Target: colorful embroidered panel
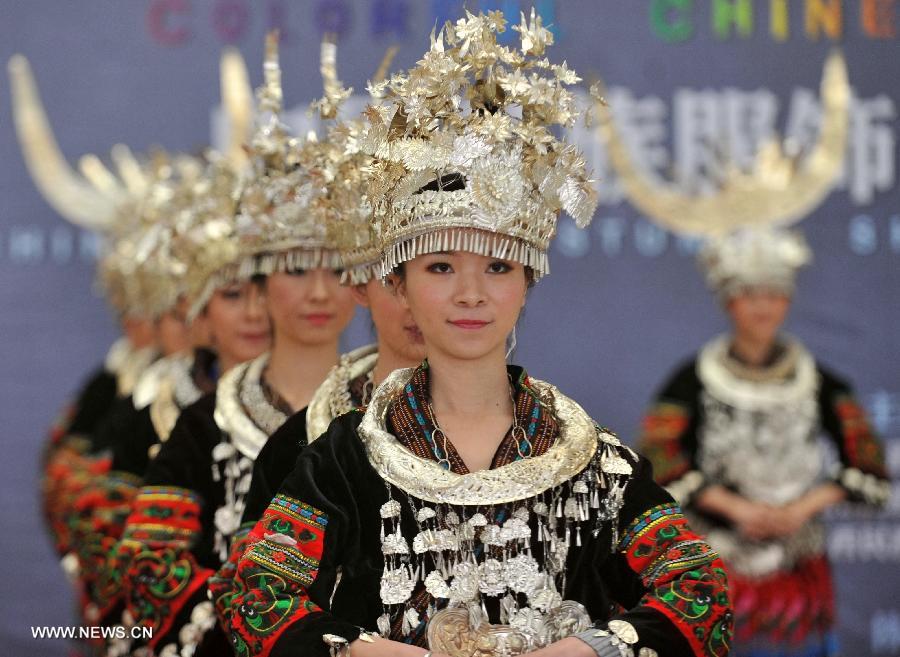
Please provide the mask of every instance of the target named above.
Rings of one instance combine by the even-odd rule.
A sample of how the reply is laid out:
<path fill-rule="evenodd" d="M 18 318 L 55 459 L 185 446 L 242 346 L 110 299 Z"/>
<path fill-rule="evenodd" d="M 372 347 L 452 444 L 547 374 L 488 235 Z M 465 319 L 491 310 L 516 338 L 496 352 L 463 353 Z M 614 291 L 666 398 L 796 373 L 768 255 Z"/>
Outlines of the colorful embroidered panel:
<path fill-rule="evenodd" d="M 618 550 L 623 553 L 631 569 L 638 574 L 648 591 L 640 603 L 658 611 L 670 620 L 686 638 L 697 656 L 722 657 L 728 654 L 731 642 L 732 620 L 726 575 L 723 564 L 714 550 L 688 527 L 687 522 L 677 504 L 668 503 L 651 508 L 631 522 L 620 538 Z"/>
<path fill-rule="evenodd" d="M 328 519 L 322 512 L 302 502 L 283 495 L 278 494 L 249 535 L 245 555 L 238 563 L 236 588 L 232 603 L 231 627 L 236 654 L 268 655 L 281 633 L 292 623 L 320 609 L 309 598 L 306 591 L 316 578 L 324 546 L 324 540 Z"/>
<path fill-rule="evenodd" d="M 75 550 L 73 534 L 77 520 L 76 502 L 95 480 L 107 472 L 112 462 L 108 457 L 96 457 L 84 453 L 87 447 L 86 441 L 68 437 L 58 449 L 54 450 L 45 470 L 45 476 L 42 486 L 44 496 L 45 512 L 58 554 L 64 555 Z"/>
<path fill-rule="evenodd" d="M 835 401 L 834 405 L 836 413 L 840 421 L 844 444 L 844 453 L 847 460 L 847 465 L 858 469 L 865 473 L 874 475 L 879 478 L 886 480 L 887 476 L 883 446 L 872 430 L 864 411 L 854 397 L 850 395 L 841 395 Z"/>
<path fill-rule="evenodd" d="M 178 613 L 197 590 L 206 583 L 212 571 L 198 566 L 190 548 L 200 532 L 200 498 L 191 491 L 175 487 L 149 486 L 142 489 L 136 498 L 124 532 L 120 548 L 128 562 L 124 588 L 126 609 L 140 626 L 153 628 L 153 638 L 149 644 L 154 647 L 166 634 Z"/>
<path fill-rule="evenodd" d="M 102 611 L 109 607 L 109 600 L 98 600 L 97 590 L 106 570 L 109 557 L 121 536 L 131 509 L 131 504 L 140 484 L 139 478 L 127 473 L 112 473 L 96 478 L 77 499 L 74 505 L 76 517 L 73 539 L 77 549 L 80 569 L 80 577 L 86 597 L 85 620 L 90 623 L 97 622 L 102 616 Z"/>
<path fill-rule="evenodd" d="M 682 448 L 681 439 L 690 422 L 690 415 L 685 407 L 669 402 L 659 402 L 652 407 L 643 420 L 639 449 L 652 463 L 654 470 L 654 477 L 657 482 L 665 486 L 673 482 L 691 470 L 691 460 Z"/>
<path fill-rule="evenodd" d="M 233 612 L 233 601 L 238 593 L 237 566 L 249 546 L 251 538 L 250 533 L 255 523 L 246 523 L 234 534 L 228 558 L 222 566 L 208 582 L 208 587 L 220 622 L 226 633 L 230 633 L 231 621 L 231 616 Z"/>

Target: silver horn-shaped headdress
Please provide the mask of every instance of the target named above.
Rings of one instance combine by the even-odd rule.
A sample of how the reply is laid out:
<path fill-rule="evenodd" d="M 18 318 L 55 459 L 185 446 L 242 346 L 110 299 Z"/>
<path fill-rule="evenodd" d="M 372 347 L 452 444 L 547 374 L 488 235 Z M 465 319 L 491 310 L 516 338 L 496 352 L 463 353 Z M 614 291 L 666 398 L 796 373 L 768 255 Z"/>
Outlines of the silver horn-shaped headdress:
<path fill-rule="evenodd" d="M 86 155 L 80 159 L 80 173 L 69 164 L 58 145 L 39 94 L 28 60 L 18 53 L 10 59 L 8 66 L 11 83 L 13 113 L 16 130 L 27 167 L 37 187 L 49 204 L 65 219 L 78 226 L 106 233 L 115 228 L 117 211 L 123 204 L 138 198 L 147 191 L 149 184 L 145 169 L 125 145 L 115 145 L 109 154 L 116 167 L 117 175 L 108 170 L 96 156 Z M 229 118 L 230 133 L 227 157 L 237 168 L 246 162 L 243 146 L 250 134 L 253 112 L 253 96 L 243 59 L 237 50 L 227 49 L 221 58 L 221 90 L 223 103 Z"/>
<path fill-rule="evenodd" d="M 755 226 L 792 224 L 806 216 L 825 199 L 841 172 L 847 143 L 851 94 L 844 58 L 838 53 L 832 53 L 825 64 L 821 87 L 823 114 L 819 138 L 800 164 L 796 158 L 785 155 L 780 144 L 773 141 L 762 147 L 750 172 L 742 172 L 732 166 L 714 194 L 693 195 L 655 184 L 635 164 L 608 111 L 600 111 L 599 133 L 606 145 L 611 163 L 618 176 L 627 199 L 649 219 L 679 234 L 706 237 L 725 234 L 737 229 Z"/>

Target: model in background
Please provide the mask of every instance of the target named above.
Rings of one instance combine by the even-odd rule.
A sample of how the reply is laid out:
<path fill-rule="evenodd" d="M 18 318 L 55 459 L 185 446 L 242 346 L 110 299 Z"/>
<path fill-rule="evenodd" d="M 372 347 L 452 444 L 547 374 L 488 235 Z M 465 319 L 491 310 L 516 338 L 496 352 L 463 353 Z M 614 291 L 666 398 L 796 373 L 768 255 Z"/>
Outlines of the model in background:
<path fill-rule="evenodd" d="M 246 501 L 240 529 L 235 535 L 228 560 L 212 580 L 210 586 L 222 624 L 229 627 L 232 610 L 231 599 L 237 591 L 234 578 L 237 563 L 243 555 L 249 531 L 261 517 L 304 448 L 324 433 L 334 418 L 368 403 L 373 390 L 394 370 L 419 365 L 425 356 L 422 337 L 408 309 L 403 308 L 395 293 L 396 277 L 390 277 L 386 283 L 381 280 L 380 245 L 371 222 L 372 207 L 366 194 L 366 168 L 372 164 L 372 158 L 351 148 L 349 138 L 362 127 L 360 120 L 348 124 L 337 122 L 320 145 L 319 168 L 326 180 L 327 199 L 323 200 L 337 219 L 335 224 L 343 267 L 342 283 L 348 285 L 357 303 L 369 309 L 377 344 L 359 348 L 344 355 L 314 395 L 306 412 L 294 415 L 270 438 L 255 460 L 253 475 Z M 332 118 L 346 93 L 335 77 L 335 44 L 326 41 L 321 47 L 326 96 L 318 104 L 325 118 Z M 378 69 L 386 72 L 391 52 Z"/>
<path fill-rule="evenodd" d="M 811 258 L 808 246 L 798 234 L 776 229 L 746 229 L 707 244 L 701 258 L 709 285 L 715 290 L 731 322 L 732 331 L 707 343 L 697 356 L 679 368 L 663 386 L 645 420 L 640 447 L 653 463 L 655 477 L 681 502 L 693 526 L 706 536 L 728 566 L 736 613 L 735 655 L 837 655 L 834 630 L 834 598 L 821 516 L 824 509 L 846 500 L 878 506 L 887 502 L 889 488 L 882 449 L 849 385 L 815 359 L 799 340 L 781 331 L 794 294 L 795 273 Z"/>

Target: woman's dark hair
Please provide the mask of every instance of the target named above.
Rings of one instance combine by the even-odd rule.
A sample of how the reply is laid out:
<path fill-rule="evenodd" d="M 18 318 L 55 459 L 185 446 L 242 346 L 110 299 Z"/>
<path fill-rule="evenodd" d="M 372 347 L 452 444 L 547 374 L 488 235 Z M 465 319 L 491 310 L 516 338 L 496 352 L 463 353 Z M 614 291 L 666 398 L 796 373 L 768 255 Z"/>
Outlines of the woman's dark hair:
<path fill-rule="evenodd" d="M 461 191 L 465 190 L 466 186 L 466 179 L 462 174 L 454 172 L 440 176 L 417 190 L 416 195 L 425 191 L 442 191 L 446 192 Z"/>

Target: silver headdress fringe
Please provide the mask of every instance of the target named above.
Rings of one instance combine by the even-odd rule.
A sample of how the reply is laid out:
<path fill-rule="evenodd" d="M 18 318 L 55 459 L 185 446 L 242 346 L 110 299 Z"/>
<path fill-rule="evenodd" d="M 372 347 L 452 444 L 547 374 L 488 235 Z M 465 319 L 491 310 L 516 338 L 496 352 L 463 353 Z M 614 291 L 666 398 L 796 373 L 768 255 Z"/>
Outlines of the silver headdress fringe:
<path fill-rule="evenodd" d="M 387 276 L 399 265 L 420 255 L 444 251 L 464 251 L 505 260 L 512 260 L 532 269 L 536 280 L 549 273 L 549 263 L 547 253 L 542 250 L 519 239 L 505 235 L 466 227 L 452 228 L 421 234 L 390 246 L 383 255 L 381 277 Z"/>

